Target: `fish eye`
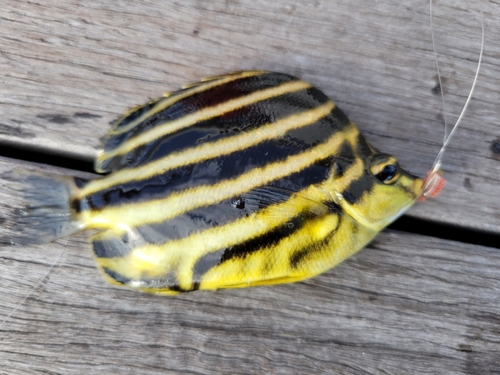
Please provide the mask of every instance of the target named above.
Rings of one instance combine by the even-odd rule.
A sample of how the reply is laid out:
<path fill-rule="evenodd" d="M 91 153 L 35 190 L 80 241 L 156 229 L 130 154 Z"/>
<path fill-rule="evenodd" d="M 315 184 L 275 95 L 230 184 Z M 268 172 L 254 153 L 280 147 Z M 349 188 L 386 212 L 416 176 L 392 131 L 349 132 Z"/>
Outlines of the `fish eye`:
<path fill-rule="evenodd" d="M 378 176 L 378 178 L 384 182 L 387 182 L 393 180 L 397 173 L 397 166 L 393 164 L 388 164 L 383 167 L 383 168 L 377 176 Z"/>
<path fill-rule="evenodd" d="M 371 172 L 377 179 L 385 184 L 391 184 L 397 181 L 400 175 L 400 168 L 398 163 L 396 159 L 391 156 L 384 156 L 379 156 L 374 159 L 371 166 Z"/>

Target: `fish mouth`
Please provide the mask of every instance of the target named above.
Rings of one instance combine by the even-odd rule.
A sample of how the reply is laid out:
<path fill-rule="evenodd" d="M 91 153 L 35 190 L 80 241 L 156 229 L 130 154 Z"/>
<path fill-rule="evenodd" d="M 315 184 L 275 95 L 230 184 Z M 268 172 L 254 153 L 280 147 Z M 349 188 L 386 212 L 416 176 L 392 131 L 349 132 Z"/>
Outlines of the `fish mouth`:
<path fill-rule="evenodd" d="M 418 177 L 416 177 L 413 182 L 411 189 L 410 189 L 412 194 L 414 194 L 416 198 L 420 198 L 423 195 L 424 191 L 424 180 Z"/>
<path fill-rule="evenodd" d="M 404 175 L 404 180 L 400 185 L 412 200 L 413 202 L 421 198 L 425 192 L 425 179 L 417 176 L 404 170 L 403 169 L 402 178 Z"/>

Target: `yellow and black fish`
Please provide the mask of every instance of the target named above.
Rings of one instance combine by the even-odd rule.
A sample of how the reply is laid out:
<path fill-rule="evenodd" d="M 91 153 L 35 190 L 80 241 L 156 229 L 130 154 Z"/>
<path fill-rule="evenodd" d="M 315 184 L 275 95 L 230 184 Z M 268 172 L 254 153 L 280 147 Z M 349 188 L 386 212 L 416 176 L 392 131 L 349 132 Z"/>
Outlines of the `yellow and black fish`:
<path fill-rule="evenodd" d="M 400 168 L 395 158 L 375 150 L 342 111 L 318 89 L 290 75 L 261 71 L 248 71 L 211 78 L 131 110 L 114 123 L 96 160 L 95 169 L 99 172 L 112 172 L 103 178 L 90 181 L 41 175 L 26 175 L 23 180 L 32 186 L 26 189 L 27 206 L 21 213 L 18 224 L 19 235 L 11 242 L 23 244 L 48 242 L 87 228 L 96 228 L 102 230 L 91 238 L 92 248 L 98 265 L 109 281 L 154 293 L 170 294 L 201 289 L 231 288 L 299 281 L 328 270 L 366 245 L 376 234 L 410 207 L 422 194 L 423 181 Z"/>

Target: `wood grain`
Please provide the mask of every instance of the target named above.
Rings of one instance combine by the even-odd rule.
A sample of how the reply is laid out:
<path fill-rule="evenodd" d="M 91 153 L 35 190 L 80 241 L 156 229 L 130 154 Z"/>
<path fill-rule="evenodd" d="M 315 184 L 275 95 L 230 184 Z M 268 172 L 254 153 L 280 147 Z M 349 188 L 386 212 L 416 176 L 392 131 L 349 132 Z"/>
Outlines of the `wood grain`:
<path fill-rule="evenodd" d="M 493 374 L 499 372 L 498 361 L 500 353 L 500 252 L 496 249 L 392 231 L 383 233 L 367 248 L 340 266 L 312 280 L 292 285 L 212 292 L 196 292 L 176 297 L 160 297 L 112 287 L 106 284 L 96 269 L 84 234 L 43 246 L 31 247 L 0 246 L 0 320 L 4 320 L 47 272 L 62 252 L 62 258 L 48 276 L 0 329 L 0 374 L 162 374 L 167 373 L 226 374 L 407 374 Z M 15 200 L 9 187 L 0 190 L 0 217 L 5 218 L 1 235 L 8 228 Z M 17 163 L 0 158 L 0 175 L 10 170 Z M 40 168 L 24 164 L 23 168 Z"/>
<path fill-rule="evenodd" d="M 2 7 L 0 27 L 0 143 L 91 160 L 110 122 L 127 109 L 202 77 L 243 69 L 267 69 L 295 74 L 323 89 L 359 126 L 376 147 L 398 157 L 404 166 L 419 175 L 425 175 L 438 151 L 443 133 L 440 96 L 433 90 L 437 84 L 430 32 L 428 4 L 424 1 L 292 1 L 278 0 L 273 2 L 250 0 L 208 2 L 189 0 L 181 2 L 48 0 L 43 2 L 10 1 Z M 457 118 L 470 87 L 479 54 L 481 27 L 480 10 L 484 12 L 486 38 L 483 63 L 477 89 L 464 122 L 444 159 L 444 170 L 449 184 L 439 198 L 412 211 L 411 215 L 430 220 L 496 232 L 500 232 L 500 153 L 500 129 L 497 118 L 499 66 L 500 10 L 496 2 L 446 0 L 435 3 L 435 33 L 446 97 L 447 118 L 450 123 Z"/>
<path fill-rule="evenodd" d="M 0 329 L 0 374 L 162 374 L 167 373 L 296 374 L 491 374 L 500 373 L 500 254 L 497 249 L 392 231 L 383 232 L 372 245 L 338 267 L 310 281 L 293 285 L 214 292 L 197 292 L 169 299 L 107 286 L 95 268 L 84 233 L 43 246 L 29 248 L 0 246 L 0 323 L 32 292 Z M 258 0 L 157 2 L 153 1 L 49 0 L 41 2 L 9 1 L 0 10 L 0 154 L 4 146 L 91 161 L 110 122 L 127 109 L 201 77 L 245 69 L 267 69 L 295 74 L 321 88 L 353 119 L 377 148 L 397 156 L 410 171 L 424 176 L 439 149 L 442 139 L 441 99 L 434 89 L 437 84 L 426 1 L 353 0 L 271 1 Z M 450 123 L 456 119 L 470 88 L 479 52 L 482 10 L 485 21 L 485 51 L 478 86 L 463 124 L 443 161 L 448 185 L 438 198 L 413 208 L 411 216 L 500 234 L 500 130 L 497 112 L 499 99 L 500 8 L 497 1 L 438 0 L 435 5 L 435 32 L 446 97 L 446 117 Z M 2 174 L 19 168 L 74 175 L 80 172 L 31 164 L 0 157 L 0 236 L 8 233 L 16 198 Z M 43 282 L 33 289 L 60 256 L 58 263 Z"/>

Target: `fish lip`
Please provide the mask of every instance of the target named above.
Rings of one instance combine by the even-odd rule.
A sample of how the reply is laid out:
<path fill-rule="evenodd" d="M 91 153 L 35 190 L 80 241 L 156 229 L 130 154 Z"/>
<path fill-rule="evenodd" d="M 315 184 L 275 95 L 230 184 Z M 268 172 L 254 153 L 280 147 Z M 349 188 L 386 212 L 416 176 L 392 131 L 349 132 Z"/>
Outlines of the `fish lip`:
<path fill-rule="evenodd" d="M 424 192 L 423 188 L 424 184 L 424 180 L 418 177 L 416 177 L 413 182 L 411 190 L 412 190 L 412 194 L 414 194 L 416 198 L 422 197 Z"/>
<path fill-rule="evenodd" d="M 414 200 L 416 200 L 424 195 L 424 188 L 425 180 L 413 174 L 403 170 L 403 175 L 413 180 L 413 183 L 405 186 L 403 184 L 403 187 L 409 195 L 414 197 Z"/>

